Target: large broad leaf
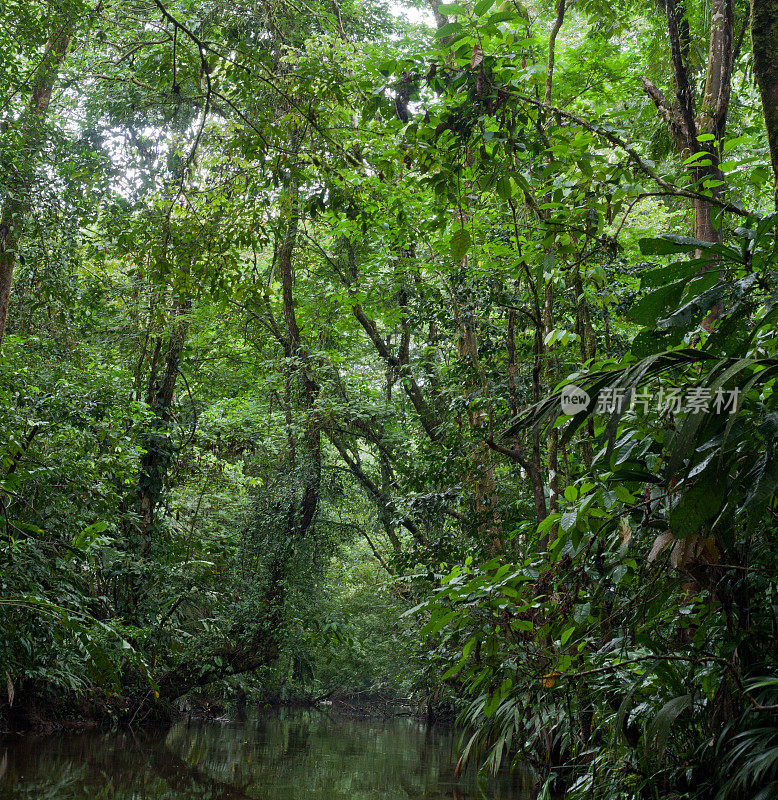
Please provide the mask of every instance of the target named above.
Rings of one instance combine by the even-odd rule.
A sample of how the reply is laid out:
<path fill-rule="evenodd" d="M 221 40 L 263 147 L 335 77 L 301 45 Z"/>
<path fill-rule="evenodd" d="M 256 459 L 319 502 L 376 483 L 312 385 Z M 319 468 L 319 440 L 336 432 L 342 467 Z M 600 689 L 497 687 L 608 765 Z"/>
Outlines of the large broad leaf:
<path fill-rule="evenodd" d="M 692 696 L 688 693 L 669 700 L 659 711 L 653 719 L 646 732 L 646 747 L 661 754 L 665 747 L 670 733 L 671 726 L 678 716 L 686 710 L 692 708 Z"/>
<path fill-rule="evenodd" d="M 761 514 L 765 506 L 778 490 L 778 458 L 776 454 L 776 443 L 778 439 L 778 414 L 772 412 L 760 426 L 760 432 L 765 439 L 766 445 L 765 453 L 756 464 L 753 474 L 753 481 L 744 503 L 744 509 L 746 513 L 753 517 Z"/>
<path fill-rule="evenodd" d="M 86 550 L 89 546 L 99 534 L 107 530 L 108 524 L 104 521 L 98 521 L 85 528 L 73 538 L 72 545 L 75 549 Z"/>
<path fill-rule="evenodd" d="M 502 175 L 497 180 L 496 188 L 498 194 L 502 199 L 507 200 L 513 195 L 513 189 L 510 177 Z"/>
<path fill-rule="evenodd" d="M 718 283 L 694 297 L 671 314 L 656 323 L 658 329 L 663 330 L 674 328 L 685 328 L 691 325 L 696 327 L 706 314 L 722 297 L 724 293 L 724 284 Z"/>
<path fill-rule="evenodd" d="M 668 465 L 669 472 L 674 475 L 678 474 L 684 463 L 688 461 L 690 474 L 685 477 L 691 477 L 691 471 L 694 451 L 705 452 L 713 446 L 720 447 L 722 440 L 717 439 L 722 426 L 726 423 L 718 414 L 692 413 L 687 415 L 682 425 L 672 437 L 672 443 Z M 737 359 L 735 360 L 722 360 L 709 371 L 704 381 L 704 387 L 709 390 L 709 395 L 712 399 L 719 391 L 723 391 L 725 384 L 733 378 L 738 379 L 738 388 L 741 392 L 747 384 L 750 375 L 753 379 L 753 359 Z M 701 438 L 697 431 L 708 426 L 708 432 Z M 701 474 L 702 470 L 698 468 L 694 474 Z"/>
<path fill-rule="evenodd" d="M 683 331 L 679 328 L 673 328 L 673 329 L 658 331 L 648 329 L 638 332 L 633 339 L 630 345 L 630 352 L 636 357 L 641 358 L 670 349 L 680 344 L 683 339 Z"/>
<path fill-rule="evenodd" d="M 641 274 L 640 278 L 641 282 L 641 287 L 646 288 L 660 287 L 672 282 L 682 279 L 691 279 L 700 269 L 707 262 L 702 260 L 694 259 L 679 261 L 660 267 L 649 270 Z"/>
<path fill-rule="evenodd" d="M 463 28 L 462 24 L 458 22 L 452 22 L 444 25 L 436 31 L 436 35 L 438 38 L 442 38 L 461 32 Z"/>
<path fill-rule="evenodd" d="M 639 244 L 640 250 L 643 255 L 669 255 L 692 252 L 698 250 L 702 250 L 711 248 L 712 244 L 691 237 L 667 234 L 662 236 L 653 238 L 643 238 L 639 240 Z"/>
<path fill-rule="evenodd" d="M 458 262 L 462 261 L 472 245 L 472 240 L 469 232 L 466 228 L 462 228 L 455 231 L 452 235 L 450 241 L 451 254 L 453 259 Z"/>
<path fill-rule="evenodd" d="M 669 514 L 669 523 L 674 536 L 678 538 L 682 538 L 699 533 L 702 528 L 713 520 L 718 513 L 725 497 L 725 487 L 724 482 L 718 472 L 711 470 L 707 476 L 701 479 L 683 493 L 679 501 L 671 510 Z"/>
<path fill-rule="evenodd" d="M 475 5 L 473 11 L 476 16 L 481 16 L 487 12 L 494 4 L 496 0 L 479 0 Z"/>
<path fill-rule="evenodd" d="M 687 282 L 687 278 L 667 285 L 641 298 L 629 310 L 628 315 L 633 321 L 646 326 L 654 325 L 658 319 L 675 305 L 680 297 Z"/>
<path fill-rule="evenodd" d="M 726 359 L 722 361 L 712 354 L 691 348 L 684 349 L 655 354 L 639 360 L 629 367 L 620 369 L 605 369 L 582 374 L 571 375 L 564 383 L 574 383 L 588 393 L 591 399 L 587 407 L 573 417 L 567 425 L 563 438 L 564 442 L 568 441 L 594 411 L 597 405 L 598 392 L 606 388 L 620 388 L 626 391 L 645 382 L 653 376 L 682 369 L 691 364 L 699 362 L 729 363 Z M 552 395 L 525 410 L 503 433 L 501 437 L 509 437 L 524 429 L 551 426 L 563 413 L 561 407 L 562 390 L 560 389 Z"/>

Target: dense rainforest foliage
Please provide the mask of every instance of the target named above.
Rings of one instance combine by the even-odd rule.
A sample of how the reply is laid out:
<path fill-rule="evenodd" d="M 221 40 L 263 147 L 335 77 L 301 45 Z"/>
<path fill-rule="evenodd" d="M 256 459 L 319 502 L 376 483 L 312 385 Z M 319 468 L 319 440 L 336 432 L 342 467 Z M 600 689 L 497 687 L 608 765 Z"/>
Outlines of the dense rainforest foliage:
<path fill-rule="evenodd" d="M 0 12 L 0 659 L 5 725 L 61 709 L 138 723 L 165 715 L 194 691 L 296 700 L 365 693 L 458 712 L 464 732 L 462 759 L 492 769 L 511 763 L 534 769 L 539 792 L 576 798 L 772 798 L 778 794 L 778 402 L 773 391 L 778 377 L 778 3 L 774 0 L 489 0 L 395 4 L 368 0 L 4 0 Z"/>

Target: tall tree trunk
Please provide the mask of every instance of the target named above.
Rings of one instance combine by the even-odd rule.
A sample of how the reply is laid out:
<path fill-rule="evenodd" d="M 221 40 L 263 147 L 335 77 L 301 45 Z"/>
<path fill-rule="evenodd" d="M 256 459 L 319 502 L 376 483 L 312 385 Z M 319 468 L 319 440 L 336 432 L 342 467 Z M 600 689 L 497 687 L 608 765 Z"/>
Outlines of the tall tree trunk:
<path fill-rule="evenodd" d="M 539 294 L 539 286 L 542 282 L 535 279 L 528 265 L 521 255 L 521 240 L 515 206 L 510 200 L 515 237 L 514 244 L 521 259 L 522 270 L 527 281 L 527 289 L 530 293 L 532 305 L 531 313 L 524 311 L 533 323 L 532 370 L 531 374 L 532 402 L 537 404 L 540 400 L 540 378 L 544 354 L 543 329 L 543 317 Z M 531 481 L 538 524 L 544 520 L 548 513 L 545 496 L 546 488 L 544 482 L 539 430 L 535 428 L 530 433 L 531 457 L 526 459 L 518 446 L 506 453 L 524 469 Z M 515 375 L 515 343 L 514 339 L 515 313 L 512 309 L 513 316 L 509 316 L 508 337 L 509 373 L 513 370 Z M 511 408 L 512 417 L 516 417 L 518 410 L 514 393 Z M 517 278 L 516 285 L 517 293 L 521 284 L 521 279 Z M 497 448 L 495 442 L 489 441 L 490 446 Z"/>
<path fill-rule="evenodd" d="M 145 452 L 141 459 L 138 493 L 138 502 L 141 521 L 140 526 L 140 555 L 147 556 L 150 550 L 157 508 L 173 454 L 170 438 L 170 427 L 173 419 L 172 410 L 176 383 L 188 329 L 188 322 L 179 318 L 191 307 L 191 302 L 187 299 L 178 307 L 168 340 L 163 373 L 158 379 L 156 365 L 152 366 L 146 402 L 154 414 L 152 425 L 144 437 Z"/>
<path fill-rule="evenodd" d="M 644 77 L 642 86 L 656 106 L 660 115 L 667 124 L 679 156 L 686 157 L 702 150 L 708 151 L 708 164 L 692 166 L 690 172 L 695 180 L 720 177 L 719 164 L 715 141 L 699 142 L 698 135 L 710 134 L 718 141 L 724 136 L 730 102 L 732 73 L 734 64 L 734 15 L 732 0 L 712 0 L 710 36 L 705 85 L 698 113 L 688 67 L 689 41 L 689 26 L 685 4 L 676 0 L 666 0 L 667 26 L 672 70 L 675 87 L 675 99 L 671 103 L 657 86 Z M 703 199 L 697 199 L 694 204 L 695 218 L 695 236 L 705 242 L 716 242 L 721 240 L 721 226 L 716 226 L 711 218 L 712 205 Z"/>
<path fill-rule="evenodd" d="M 548 436 L 547 459 L 549 494 L 549 512 L 554 513 L 558 511 L 559 507 L 558 499 L 559 495 L 558 454 L 559 437 L 557 428 L 552 428 Z M 544 292 L 543 322 L 544 338 L 548 336 L 553 329 L 553 301 L 554 295 L 553 284 L 550 279 L 545 285 Z M 544 376 L 547 385 L 551 385 L 552 346 L 547 344 L 544 348 L 545 357 Z"/>
<path fill-rule="evenodd" d="M 731 81 L 735 57 L 733 0 L 712 0 L 710 35 L 705 84 L 698 112 L 688 64 L 690 37 L 687 10 L 683 0 L 666 0 L 666 13 L 672 70 L 675 86 L 675 100 L 671 103 L 658 87 L 644 77 L 643 82 L 644 89 L 667 124 L 678 154 L 684 159 L 699 151 L 707 151 L 707 158 L 700 159 L 688 169 L 695 183 L 706 179 L 721 180 L 717 147 L 725 132 L 731 96 Z M 716 243 L 723 241 L 723 225 L 713 219 L 713 205 L 702 197 L 693 200 L 695 237 L 703 242 Z M 711 322 L 720 316 L 721 306 L 717 304 L 702 322 L 703 327 L 709 329 Z M 717 260 L 711 259 L 699 271 L 704 272 L 714 267 Z M 697 137 L 703 134 L 710 135 L 714 138 L 700 143 Z M 715 197 L 720 193 L 720 186 L 709 189 Z"/>
<path fill-rule="evenodd" d="M 751 31 L 755 75 L 761 96 L 771 156 L 775 185 L 775 208 L 778 212 L 778 0 L 752 0 Z"/>
<path fill-rule="evenodd" d="M 589 304 L 587 300 L 579 270 L 576 270 L 573 281 L 574 288 L 576 295 L 576 331 L 579 337 L 579 343 L 582 362 L 585 363 L 596 356 L 596 338 L 591 319 Z M 586 467 L 590 468 L 594 458 L 592 443 L 594 436 L 594 423 L 590 416 L 587 422 L 587 430 L 588 438 L 584 438 L 582 445 L 582 458 Z"/>
<path fill-rule="evenodd" d="M 545 496 L 545 489 L 540 461 L 539 436 L 533 435 L 538 445 L 533 447 L 533 456 L 531 460 L 524 459 L 521 438 L 517 435 L 514 440 L 513 447 L 511 454 L 513 458 L 527 474 L 530 479 L 538 525 L 547 515 Z M 516 309 L 510 308 L 508 318 L 507 341 L 508 365 L 509 403 L 511 418 L 515 419 L 518 415 L 518 405 L 515 378 L 517 366 L 516 361 L 515 329 L 516 317 Z"/>
<path fill-rule="evenodd" d="M 551 103 L 552 95 L 556 41 L 559 33 L 564 23 L 566 8 L 566 0 L 558 0 L 556 7 L 556 14 L 550 35 L 549 44 L 549 49 L 544 97 L 544 101 L 547 105 Z"/>
<path fill-rule="evenodd" d="M 130 528 L 129 537 L 130 551 L 141 557 L 138 571 L 127 575 L 124 594 L 127 614 L 137 617 L 148 592 L 148 583 L 144 571 L 145 560 L 150 557 L 154 537 L 158 506 L 163 495 L 165 482 L 173 457 L 171 434 L 175 388 L 189 323 L 179 318 L 190 309 L 191 302 L 187 299 L 176 307 L 175 315 L 164 349 L 162 336 L 157 336 L 152 358 L 145 400 L 153 416 L 142 434 L 140 442 L 144 450 L 140 460 L 136 504 L 139 520 L 137 527 Z"/>
<path fill-rule="evenodd" d="M 472 409 L 469 404 L 467 415 L 471 429 L 480 440 L 469 453 L 471 465 L 469 480 L 472 491 L 470 499 L 471 515 L 476 522 L 478 533 L 486 541 L 491 552 L 499 552 L 502 548 L 502 532 L 503 521 L 499 506 L 498 490 L 489 445 L 493 440 L 492 420 L 493 412 L 488 383 L 480 362 L 478 336 L 473 315 L 468 313 L 465 319 L 459 319 L 460 333 L 458 348 L 460 359 L 470 362 L 471 368 L 465 384 L 465 396 L 469 398 L 479 392 L 486 400 L 487 422 L 488 429 L 486 439 L 482 439 L 483 409 Z"/>
<path fill-rule="evenodd" d="M 302 538 L 313 522 L 317 513 L 321 475 L 321 428 L 315 414 L 315 406 L 319 391 L 319 386 L 312 373 L 308 351 L 303 346 L 295 309 L 293 256 L 297 241 L 300 214 L 299 205 L 299 188 L 297 180 L 293 175 L 285 193 L 284 201 L 287 226 L 276 258 L 282 287 L 282 299 L 288 346 L 288 355 L 295 360 L 291 377 L 291 400 L 305 416 L 300 446 L 295 443 L 297 458 L 293 467 L 298 473 L 303 485 L 302 497 L 298 508 L 290 509 L 291 536 L 296 540 Z M 291 149 L 294 154 L 298 152 L 300 144 L 300 129 L 295 127 L 292 136 Z"/>
<path fill-rule="evenodd" d="M 706 81 L 700 110 L 696 120 L 697 135 L 708 134 L 715 136 L 714 142 L 695 143 L 698 149 L 707 149 L 711 164 L 699 169 L 699 178 L 721 179 L 718 154 L 715 141 L 721 141 L 725 134 L 731 91 L 731 81 L 734 64 L 734 15 L 732 0 L 713 0 L 711 12 L 712 16 Z M 695 210 L 695 236 L 701 240 L 708 242 L 719 242 L 723 240 L 723 226 L 714 224 L 711 204 L 697 199 Z M 713 195 L 719 195 L 719 187 L 713 187 Z"/>
<path fill-rule="evenodd" d="M 559 442 L 558 429 L 552 428 L 549 433 L 547 453 L 547 459 L 549 494 L 549 502 L 548 506 L 550 514 L 558 511 L 559 480 L 558 473 L 558 446 Z M 556 39 L 564 24 L 566 8 L 566 0 L 558 0 L 555 19 L 550 36 L 544 102 L 547 106 L 551 103 L 553 86 L 553 73 L 555 58 Z M 553 328 L 553 314 L 554 294 L 553 277 L 544 284 L 543 327 L 545 340 Z M 550 382 L 551 368 L 551 358 L 552 346 L 545 346 L 544 376 L 547 386 Z M 547 220 L 550 216 L 550 212 L 545 211 L 544 215 Z"/>
<path fill-rule="evenodd" d="M 4 200 L 0 214 L 0 347 L 4 336 L 14 269 L 17 261 L 19 241 L 22 235 L 25 218 L 30 210 L 29 192 L 33 179 L 35 161 L 41 147 L 43 135 L 42 129 L 47 117 L 53 91 L 60 67 L 65 58 L 72 39 L 72 22 L 67 20 L 52 32 L 45 54 L 35 73 L 29 107 L 20 123 L 23 152 L 23 161 L 18 184 L 14 185 Z"/>

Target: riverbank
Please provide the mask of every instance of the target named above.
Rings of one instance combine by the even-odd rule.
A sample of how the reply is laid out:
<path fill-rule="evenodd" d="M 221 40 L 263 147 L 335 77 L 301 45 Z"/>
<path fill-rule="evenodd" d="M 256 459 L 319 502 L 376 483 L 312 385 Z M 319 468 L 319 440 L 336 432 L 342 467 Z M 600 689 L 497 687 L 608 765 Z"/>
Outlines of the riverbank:
<path fill-rule="evenodd" d="M 359 691 L 333 691 L 319 697 L 283 699 L 275 695 L 248 695 L 241 691 L 232 696 L 205 692 L 189 695 L 173 705 L 154 703 L 149 696 L 135 702 L 120 697 L 106 698 L 67 697 L 49 698 L 44 695 L 28 693 L 9 705 L 7 701 L 0 705 L 0 733 L 49 733 L 60 731 L 108 730 L 115 727 L 144 728 L 166 728 L 183 720 L 214 721 L 236 718 L 248 711 L 317 710 L 357 719 L 388 719 L 396 717 L 408 717 L 429 722 L 453 724 L 457 712 L 449 705 L 434 706 L 408 698 L 399 698 L 373 690 Z"/>

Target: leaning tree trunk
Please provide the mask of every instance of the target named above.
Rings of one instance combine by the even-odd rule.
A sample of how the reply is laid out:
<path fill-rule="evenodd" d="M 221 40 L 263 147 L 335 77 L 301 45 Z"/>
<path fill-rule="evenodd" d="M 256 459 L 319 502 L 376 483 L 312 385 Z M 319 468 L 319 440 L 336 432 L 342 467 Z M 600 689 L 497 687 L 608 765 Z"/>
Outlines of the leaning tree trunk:
<path fill-rule="evenodd" d="M 775 183 L 775 208 L 778 212 L 778 0 L 752 0 L 751 23 L 751 30 L 754 64 L 754 72 L 761 95 Z"/>
<path fill-rule="evenodd" d="M 72 24 L 66 20 L 51 36 L 44 56 L 34 75 L 31 96 L 27 111 L 20 123 L 23 159 L 19 182 L 6 197 L 0 213 L 0 347 L 4 336 L 14 270 L 16 265 L 19 242 L 23 230 L 24 220 L 29 212 L 29 192 L 33 178 L 34 164 L 42 144 L 42 127 L 46 120 L 56 79 L 61 65 L 65 58 L 72 39 Z"/>

